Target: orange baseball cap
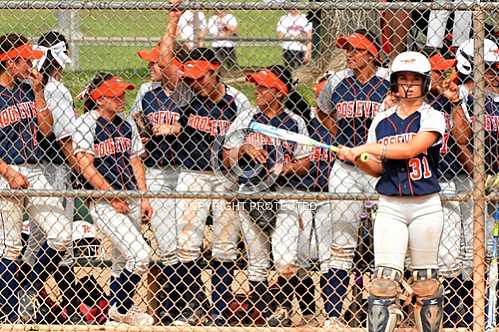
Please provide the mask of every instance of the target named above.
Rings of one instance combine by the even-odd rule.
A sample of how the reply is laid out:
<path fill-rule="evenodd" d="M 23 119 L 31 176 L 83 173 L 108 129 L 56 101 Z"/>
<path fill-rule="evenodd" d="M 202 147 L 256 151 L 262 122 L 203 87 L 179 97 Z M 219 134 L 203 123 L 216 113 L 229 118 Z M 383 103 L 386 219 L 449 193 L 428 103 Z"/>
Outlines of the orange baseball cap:
<path fill-rule="evenodd" d="M 289 94 L 288 93 L 288 88 L 286 84 L 281 80 L 271 71 L 267 69 L 264 69 L 254 74 L 248 75 L 246 79 L 248 81 L 267 88 L 272 88 L 276 89 L 285 95 Z"/>
<path fill-rule="evenodd" d="M 431 65 L 431 69 L 437 71 L 445 71 L 452 68 L 457 64 L 457 60 L 455 59 L 446 59 L 440 54 L 436 54 L 429 58 L 429 60 Z"/>
<path fill-rule="evenodd" d="M 194 79 L 198 79 L 204 76 L 210 71 L 214 71 L 218 69 L 221 65 L 204 60 L 191 60 L 184 63 L 182 67 L 183 76 L 189 78 Z"/>
<path fill-rule="evenodd" d="M 155 63 L 159 61 L 160 55 L 160 51 L 158 47 L 155 47 L 151 49 L 144 49 L 137 52 L 137 54 L 139 57 L 147 62 L 153 62 Z M 174 58 L 173 58 L 171 63 L 176 67 L 179 69 L 182 69 L 182 63 L 176 59 Z"/>
<path fill-rule="evenodd" d="M 369 40 L 366 36 L 360 33 L 353 33 L 352 35 L 346 36 L 341 36 L 337 38 L 336 42 L 336 46 L 344 50 L 349 43 L 353 48 L 358 49 L 364 49 L 369 51 L 373 55 L 377 57 L 378 51 L 374 43 Z"/>
<path fill-rule="evenodd" d="M 4 61 L 17 58 L 20 57 L 27 60 L 33 60 L 42 58 L 42 57 L 44 53 L 43 52 L 38 50 L 34 50 L 31 44 L 27 43 L 17 47 L 7 52 L 3 53 L 0 54 L 0 61 Z"/>
<path fill-rule="evenodd" d="M 127 90 L 131 90 L 135 89 L 135 85 L 127 82 L 119 77 L 114 77 L 104 82 L 98 87 L 90 92 L 90 96 L 94 101 L 104 96 L 109 97 L 115 97 L 120 96 Z"/>

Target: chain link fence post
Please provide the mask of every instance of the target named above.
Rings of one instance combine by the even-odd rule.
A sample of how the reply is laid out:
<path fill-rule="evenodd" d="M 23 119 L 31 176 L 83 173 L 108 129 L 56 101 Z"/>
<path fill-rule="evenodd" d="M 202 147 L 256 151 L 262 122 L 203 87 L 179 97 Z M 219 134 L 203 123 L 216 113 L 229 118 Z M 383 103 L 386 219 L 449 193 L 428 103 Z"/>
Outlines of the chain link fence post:
<path fill-rule="evenodd" d="M 474 302 L 473 309 L 473 332 L 484 331 L 485 323 L 485 298 L 486 294 L 485 287 L 485 225 L 484 214 L 486 210 L 484 179 L 484 156 L 485 150 L 484 141 L 485 137 L 484 130 L 485 93 L 484 95 L 485 84 L 483 76 L 485 68 L 484 63 L 484 13 L 482 8 L 478 4 L 473 12 L 474 46 L 474 71 L 473 76 L 475 79 L 473 95 L 474 97 L 473 114 L 474 118 L 473 127 L 474 144 L 473 163 L 473 203 L 474 234 L 473 277 L 474 288 L 473 293 Z"/>
<path fill-rule="evenodd" d="M 79 70 L 80 66 L 79 55 L 79 46 L 77 40 L 81 39 L 82 35 L 80 29 L 80 14 L 78 10 L 70 9 L 63 9 L 57 11 L 57 17 L 58 25 L 60 32 L 67 36 L 70 51 L 71 61 L 72 59 L 71 68 L 73 70 Z"/>

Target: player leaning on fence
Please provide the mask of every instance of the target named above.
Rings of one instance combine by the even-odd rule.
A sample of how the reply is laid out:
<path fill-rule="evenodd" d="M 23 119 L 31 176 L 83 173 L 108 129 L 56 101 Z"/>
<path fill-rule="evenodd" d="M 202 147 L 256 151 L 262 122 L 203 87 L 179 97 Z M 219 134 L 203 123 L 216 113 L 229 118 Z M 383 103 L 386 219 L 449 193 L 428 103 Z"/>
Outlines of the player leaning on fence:
<path fill-rule="evenodd" d="M 86 189 L 126 191 L 130 190 L 147 191 L 144 168 L 140 156 L 143 152 L 143 146 L 134 123 L 123 115 L 125 108 L 125 91 L 135 87 L 112 74 L 98 73 L 87 88 L 85 95 L 85 114 L 79 118 L 73 138 L 75 155 L 82 173 L 87 181 Z M 102 234 L 110 238 L 113 246 L 113 266 L 110 287 L 110 299 L 109 320 L 134 325 L 153 325 L 153 318 L 145 313 L 139 312 L 133 304 L 133 296 L 143 274 L 147 271 L 151 253 L 151 249 L 143 237 L 140 230 L 141 220 L 149 220 L 153 212 L 148 199 L 139 200 L 131 199 L 112 198 L 91 200 L 89 204 L 93 219 Z"/>
<path fill-rule="evenodd" d="M 383 68 L 379 68 L 378 56 L 379 50 L 373 37 L 364 30 L 359 30 L 349 36 L 343 36 L 337 39 L 337 45 L 346 51 L 347 68 L 336 73 L 331 77 L 319 97 L 318 104 L 320 110 L 319 115 L 323 122 L 329 129 L 337 144 L 352 147 L 365 143 L 367 138 L 368 130 L 373 118 L 382 108 L 382 104 L 389 90 L 388 71 Z M 329 271 L 322 275 L 326 299 L 325 304 L 327 319 L 325 325 L 331 327 L 341 325 L 339 321 L 343 300 L 346 294 L 349 281 L 349 271 L 352 267 L 355 249 L 357 242 L 357 232 L 360 222 L 358 217 L 364 207 L 361 201 L 332 201 L 331 206 L 331 220 L 333 224 L 333 241 Z M 338 194 L 374 193 L 375 180 L 371 175 L 364 174 L 348 161 L 338 161 L 333 166 L 329 181 L 329 191 Z"/>
<path fill-rule="evenodd" d="M 406 252 L 410 255 L 412 272 L 411 287 L 416 298 L 416 302 L 414 315 L 418 332 L 436 332 L 440 330 L 442 319 L 442 308 L 443 288 L 438 278 L 438 253 L 443 223 L 442 205 L 438 194 L 441 190 L 438 181 L 438 169 L 442 139 L 445 132 L 445 122 L 444 115 L 427 104 L 423 99 L 430 89 L 431 67 L 427 58 L 419 52 L 403 52 L 396 57 L 392 63 L 390 77 L 391 89 L 397 100 L 394 106 L 376 116 L 370 128 L 367 144 L 352 148 L 341 146 L 338 156 L 354 162 L 360 169 L 379 178 L 375 189 L 380 195 L 374 229 L 374 243 L 375 269 L 372 282 L 369 287 L 368 310 L 368 331 L 393 331 L 402 315 L 399 304 L 400 286 L 403 274 Z M 362 152 L 373 155 L 368 162 L 359 162 L 358 158 Z"/>
<path fill-rule="evenodd" d="M 250 107 L 249 101 L 241 92 L 222 82 L 219 70 L 220 66 L 213 51 L 205 49 L 192 54 L 193 59 L 184 63 L 183 68 L 184 81 L 188 83 L 195 95 L 189 104 L 184 109 L 181 132 L 178 137 L 179 143 L 179 157 L 182 169 L 180 173 L 176 190 L 181 191 L 225 192 L 233 190 L 233 185 L 225 176 L 215 173 L 212 162 L 214 144 L 220 137 L 224 137 L 229 127 L 239 113 Z M 201 303 L 205 302 L 201 277 L 200 257 L 206 220 L 211 209 L 213 218 L 212 273 L 212 299 L 213 307 L 211 311 L 212 324 L 225 325 L 225 318 L 222 314 L 228 306 L 235 262 L 238 254 L 237 243 L 239 236 L 239 220 L 233 210 L 229 208 L 226 201 L 216 199 L 204 201 L 200 200 L 184 199 L 177 202 L 178 231 L 177 252 L 183 277 L 182 281 L 186 289 L 183 298 L 187 304 L 175 324 L 197 324 L 202 322 L 204 314 Z"/>
<path fill-rule="evenodd" d="M 246 131 L 252 121 L 302 134 L 308 135 L 305 121 L 299 116 L 284 108 L 284 101 L 290 89 L 282 77 L 290 78 L 291 74 L 283 75 L 281 67 L 273 66 L 248 76 L 248 80 L 256 84 L 256 101 L 257 107 L 240 114 L 229 130 L 224 146 L 224 162 L 229 168 L 240 162 L 246 170 L 244 174 L 254 174 L 254 177 L 240 178 L 241 185 L 251 188 L 253 182 L 272 184 L 274 180 L 269 183 L 269 179 L 275 178 L 275 186 L 269 188 L 287 191 L 295 191 L 298 183 L 289 181 L 290 176 L 307 173 L 309 165 L 309 151 L 302 145 L 276 140 L 255 132 Z M 293 289 L 292 283 L 298 272 L 302 268 L 298 250 L 300 231 L 299 220 L 308 212 L 301 202 L 280 201 L 281 207 L 276 206 L 277 202 L 271 201 L 271 207 L 265 207 L 256 212 L 250 206 L 249 210 L 238 205 L 241 219 L 241 227 L 248 255 L 248 277 L 254 305 L 270 326 L 280 326 L 289 320 L 289 308 L 285 308 L 286 297 L 293 294 L 282 294 L 282 298 L 276 297 L 278 307 L 272 312 L 270 304 L 271 300 L 267 282 L 268 275 L 271 264 L 270 258 L 271 242 L 274 263 L 279 274 L 285 280 L 280 286 Z M 264 220 L 259 220 L 258 212 L 264 213 Z M 266 214 L 269 210 L 273 211 L 270 215 Z"/>
<path fill-rule="evenodd" d="M 13 33 L 0 36 L 0 171 L 2 188 L 21 189 L 31 188 L 45 190 L 52 188 L 43 174 L 41 164 L 42 152 L 38 144 L 37 132 L 47 135 L 51 132 L 52 117 L 45 103 L 42 81 L 42 75 L 32 69 L 32 60 L 41 58 L 43 53 L 32 48 L 25 37 Z M 36 297 L 43 284 L 61 261 L 71 237 L 71 227 L 70 220 L 66 218 L 57 198 L 33 197 L 26 200 L 13 198 L 1 200 L 3 241 L 0 245 L 0 291 L 2 311 L 5 320 L 13 322 L 17 319 L 18 294 L 19 288 L 16 278 L 17 265 L 15 261 L 19 256 L 21 248 L 21 232 L 23 211 L 25 207 L 33 219 L 48 237 L 38 252 L 36 262 L 28 275 L 24 288 L 19 293 L 19 317 L 25 321 L 33 320 L 36 313 Z"/>

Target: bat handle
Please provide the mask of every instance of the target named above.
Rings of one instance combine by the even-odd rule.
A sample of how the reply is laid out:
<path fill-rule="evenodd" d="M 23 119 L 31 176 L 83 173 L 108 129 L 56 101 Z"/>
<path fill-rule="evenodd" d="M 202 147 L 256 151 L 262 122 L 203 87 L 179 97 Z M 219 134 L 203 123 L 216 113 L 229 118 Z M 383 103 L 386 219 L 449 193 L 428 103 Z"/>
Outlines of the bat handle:
<path fill-rule="evenodd" d="M 359 161 L 366 162 L 371 158 L 369 158 L 369 154 L 367 153 L 362 153 L 359 158 L 361 160 Z"/>

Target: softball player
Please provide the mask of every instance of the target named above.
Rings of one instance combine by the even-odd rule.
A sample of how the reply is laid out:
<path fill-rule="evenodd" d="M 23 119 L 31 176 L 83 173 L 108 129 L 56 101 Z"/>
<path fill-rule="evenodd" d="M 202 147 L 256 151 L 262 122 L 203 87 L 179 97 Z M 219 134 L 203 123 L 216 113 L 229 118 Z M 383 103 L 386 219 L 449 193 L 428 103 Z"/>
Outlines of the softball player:
<path fill-rule="evenodd" d="M 134 190 L 147 191 L 144 170 L 140 156 L 144 152 L 142 144 L 135 125 L 123 116 L 125 105 L 125 90 L 133 90 L 134 86 L 111 74 L 98 73 L 86 89 L 85 106 L 86 114 L 79 119 L 73 136 L 74 152 L 83 175 L 87 181 L 85 185 L 87 189 L 108 190 Z M 142 199 L 141 202 L 116 198 L 107 200 L 91 200 L 90 209 L 96 225 L 102 233 L 111 239 L 113 246 L 113 272 L 110 285 L 110 299 L 109 320 L 139 326 L 153 324 L 153 318 L 147 314 L 139 311 L 133 305 L 133 298 L 136 288 L 147 270 L 152 251 L 140 232 L 141 219 L 150 219 L 153 211 L 148 199 Z M 118 271 L 117 262 L 126 261 L 124 268 Z"/>
<path fill-rule="evenodd" d="M 398 100 L 395 106 L 377 115 L 370 128 L 367 144 L 352 148 L 340 147 L 339 157 L 355 162 L 362 152 L 371 154 L 371 160 L 365 163 L 356 163 L 362 170 L 379 178 L 376 189 L 380 195 L 374 229 L 375 272 L 369 288 L 368 309 L 368 331 L 393 331 L 402 314 L 399 305 L 400 282 L 403 276 L 405 255 L 409 249 L 413 272 L 412 289 L 416 297 L 416 302 L 414 315 L 418 331 L 427 332 L 439 331 L 442 323 L 442 308 L 443 288 L 438 278 L 438 253 L 443 224 L 443 210 L 438 193 L 441 191 L 438 181 L 440 150 L 445 132 L 445 119 L 443 114 L 423 101 L 429 90 L 431 65 L 425 56 L 416 52 L 404 52 L 397 56 L 392 63 L 390 76 L 391 88 Z"/>
<path fill-rule="evenodd" d="M 43 163 L 44 174 L 51 186 L 58 190 L 67 190 L 72 188 L 71 181 L 71 171 L 70 167 L 76 170 L 76 161 L 73 154 L 71 137 L 76 115 L 74 109 L 72 96 L 62 81 L 64 67 L 71 62 L 68 54 L 67 41 L 61 33 L 51 31 L 41 36 L 35 48 L 43 52 L 43 57 L 36 62 L 36 68 L 43 75 L 44 95 L 47 106 L 52 115 L 53 121 L 52 133 L 48 136 L 40 136 L 40 146 L 43 151 Z M 70 305 L 74 292 L 69 286 L 74 282 L 76 277 L 72 268 L 73 260 L 72 253 L 68 251 L 58 270 L 62 278 L 57 280 L 63 299 L 61 304 L 66 310 L 68 315 L 72 316 L 76 308 Z M 35 264 L 36 254 L 46 237 L 41 228 L 35 222 L 30 222 L 30 234 L 26 249 L 23 256 L 23 260 L 32 266 Z M 72 198 L 64 198 L 59 201 L 68 220 L 73 220 L 74 204 Z"/>
<path fill-rule="evenodd" d="M 352 147 L 366 143 L 368 130 L 373 118 L 382 108 L 383 101 L 389 90 L 388 70 L 377 67 L 378 50 L 372 37 L 363 30 L 358 30 L 353 35 L 337 38 L 337 46 L 346 50 L 347 68 L 332 75 L 319 97 L 318 104 L 322 118 L 328 118 L 323 124 L 330 124 L 329 129 L 335 140 L 336 144 Z M 342 309 L 342 302 L 346 295 L 349 279 L 348 271 L 352 268 L 354 253 L 357 242 L 357 236 L 360 220 L 358 216 L 363 210 L 363 203 L 358 201 L 331 202 L 331 220 L 333 224 L 333 243 L 329 271 L 323 275 L 324 283 L 329 284 L 325 287 L 326 309 L 326 327 L 343 326 L 339 320 Z M 329 182 L 329 191 L 335 193 L 373 193 L 375 180 L 372 176 L 364 174 L 347 161 L 340 161 L 334 163 Z"/>
<path fill-rule="evenodd" d="M 47 190 L 52 188 L 43 174 L 43 170 L 40 164 L 42 152 L 38 144 L 37 134 L 39 130 L 44 136 L 50 133 L 53 120 L 44 100 L 42 78 L 38 72 L 32 70 L 32 60 L 41 58 L 43 53 L 33 49 L 25 37 L 14 33 L 0 36 L 0 172 L 2 176 L 0 182 L 3 189 L 23 189 L 30 188 Z M 21 251 L 21 234 L 23 209 L 26 208 L 32 219 L 46 233 L 47 239 L 38 252 L 36 262 L 28 275 L 24 286 L 19 293 L 19 318 L 25 321 L 34 320 L 37 309 L 36 295 L 50 274 L 54 272 L 61 261 L 71 237 L 71 222 L 66 218 L 57 198 L 41 197 L 33 197 L 22 200 L 14 199 L 2 199 L 1 204 L 3 241 L 0 245 L 0 295 L 2 299 L 1 306 L 5 320 L 13 322 L 16 318 L 18 284 L 15 275 L 18 268 L 16 261 Z"/>
<path fill-rule="evenodd" d="M 454 124 L 452 120 L 453 113 L 460 109 L 462 104 L 457 85 L 444 77 L 445 72 L 452 71 L 456 63 L 456 59 L 444 59 L 439 53 L 430 58 L 432 82 L 431 87 L 426 99 L 429 105 L 444 115 L 446 124 L 446 131 L 443 137 L 441 151 L 442 158 L 439 165 L 440 175 L 439 181 L 443 194 L 456 195 L 456 185 L 455 180 L 459 174 L 467 174 L 462 164 L 459 160 L 460 149 L 456 142 Z M 462 213 L 459 202 L 444 202 L 443 206 L 444 220 L 443 233 L 439 250 L 439 271 L 444 278 L 443 285 L 445 290 L 444 299 L 444 310 L 443 327 L 458 327 L 454 324 L 461 322 L 461 317 L 456 316 L 457 309 L 461 304 L 461 299 L 457 292 L 463 285 L 462 277 L 461 244 L 462 226 L 465 221 L 461 220 Z"/>
<path fill-rule="evenodd" d="M 204 59 L 186 61 L 183 66 L 183 78 L 190 86 L 196 96 L 184 110 L 184 124 L 178 139 L 180 148 L 179 157 L 182 167 L 178 180 L 176 191 L 189 191 L 220 192 L 233 190 L 232 184 L 225 176 L 216 174 L 212 164 L 213 153 L 212 149 L 217 138 L 223 137 L 232 122 L 240 112 L 247 110 L 250 106 L 248 99 L 239 91 L 222 83 L 218 72 L 219 64 L 214 62 L 216 55 L 206 50 L 203 55 Z M 183 275 L 183 282 L 187 290 L 183 297 L 187 304 L 180 316 L 174 323 L 195 325 L 202 320 L 203 312 L 201 304 L 203 301 L 201 273 L 199 262 L 205 225 L 210 209 L 213 215 L 212 278 L 212 303 L 211 322 L 216 325 L 227 324 L 223 315 L 230 301 L 230 288 L 233 278 L 234 262 L 238 255 L 237 244 L 239 236 L 239 221 L 235 213 L 224 200 L 211 200 L 205 201 L 186 199 L 178 201 L 176 213 L 178 226 L 177 253 L 181 265 L 179 274 Z"/>
<path fill-rule="evenodd" d="M 470 39 L 463 43 L 456 52 L 457 65 L 460 96 L 464 100 L 463 109 L 457 111 L 454 119 L 456 122 L 456 135 L 460 134 L 461 145 L 461 154 L 468 162 L 464 164 L 468 174 L 459 174 L 455 179 L 457 193 L 472 191 L 472 183 L 470 175 L 472 170 L 472 139 L 473 135 L 471 121 L 472 123 L 472 109 L 469 104 L 472 100 L 471 94 L 473 89 L 473 84 L 474 40 Z M 472 308 L 475 299 L 471 296 L 473 284 L 471 279 L 473 267 L 473 221 L 472 217 L 473 205 L 471 200 L 461 203 L 461 208 L 463 225 L 463 240 L 462 246 L 464 271 L 463 276 L 465 281 L 463 289 L 465 312 L 464 321 L 469 324 L 473 321 Z M 495 115 L 494 104 L 494 86 L 497 81 L 494 81 L 494 64 L 498 62 L 497 55 L 497 44 L 490 40 L 485 38 L 484 43 L 484 58 L 486 66 L 486 72 L 490 75 L 484 75 L 488 97 L 485 109 L 487 114 Z M 485 165 L 493 165 L 495 160 L 496 152 L 494 152 L 494 138 L 486 139 L 487 146 L 486 151 L 489 152 Z M 489 122 L 492 126 L 486 126 L 486 136 L 494 136 L 493 122 Z M 486 174 L 494 174 L 494 170 L 489 168 Z M 494 119 L 493 116 L 487 119 Z M 488 224 L 492 225 L 493 221 Z"/>
<path fill-rule="evenodd" d="M 268 234 L 254 222 L 245 210 L 240 210 L 241 227 L 248 254 L 248 277 L 255 306 L 266 319 L 268 326 L 287 326 L 291 325 L 289 304 L 286 303 L 286 296 L 292 296 L 293 284 L 298 284 L 297 275 L 307 257 L 301 257 L 298 244 L 303 242 L 300 232 L 300 224 L 310 224 L 312 220 L 312 213 L 305 202 L 283 200 L 279 202 L 280 207 L 275 209 L 276 217 L 275 225 L 270 238 Z M 251 75 L 246 79 L 256 84 L 256 101 L 258 108 L 249 110 L 239 115 L 229 130 L 224 144 L 226 165 L 235 165 L 243 155 L 248 157 L 257 165 L 264 164 L 270 175 L 276 174 L 275 183 L 271 188 L 288 192 L 299 190 L 302 178 L 310 166 L 309 152 L 305 147 L 294 143 L 276 141 L 257 133 L 249 133 L 244 136 L 236 134 L 247 127 L 254 121 L 306 135 L 308 135 L 305 121 L 299 116 L 284 108 L 284 99 L 290 91 L 285 81 L 291 76 L 289 72 L 283 75 L 283 68 L 274 66 Z M 275 266 L 280 278 L 278 282 L 283 288 L 288 290 L 276 297 L 277 308 L 269 313 L 269 295 L 267 287 L 268 271 L 270 267 L 270 242 L 272 246 L 272 252 Z M 284 155 L 280 156 L 279 149 Z"/>

